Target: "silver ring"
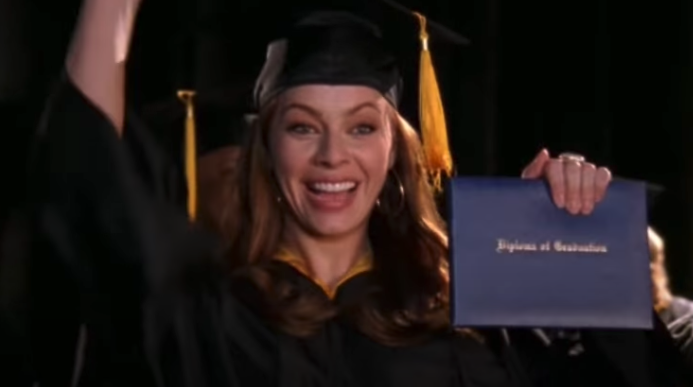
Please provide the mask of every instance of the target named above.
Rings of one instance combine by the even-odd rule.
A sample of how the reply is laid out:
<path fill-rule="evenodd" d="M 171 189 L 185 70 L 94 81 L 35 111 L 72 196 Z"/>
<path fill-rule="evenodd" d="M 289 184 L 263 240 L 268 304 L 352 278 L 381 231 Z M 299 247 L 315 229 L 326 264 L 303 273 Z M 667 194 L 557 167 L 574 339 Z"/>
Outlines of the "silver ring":
<path fill-rule="evenodd" d="M 585 161 L 585 157 L 579 154 L 575 153 L 567 152 L 563 152 L 565 153 L 561 153 L 558 157 L 559 160 L 563 161 L 567 161 L 576 162 L 580 163 Z"/>

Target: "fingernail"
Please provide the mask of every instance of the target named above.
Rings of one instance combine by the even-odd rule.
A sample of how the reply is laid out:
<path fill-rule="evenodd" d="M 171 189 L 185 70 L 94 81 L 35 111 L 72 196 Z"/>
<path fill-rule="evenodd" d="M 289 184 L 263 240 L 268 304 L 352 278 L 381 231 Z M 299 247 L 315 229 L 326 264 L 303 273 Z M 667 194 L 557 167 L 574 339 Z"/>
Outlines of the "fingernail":
<path fill-rule="evenodd" d="M 571 213 L 576 214 L 580 212 L 581 207 L 579 202 L 577 201 L 571 201 L 569 204 L 569 209 Z"/>
<path fill-rule="evenodd" d="M 556 195 L 554 199 L 555 203 L 558 208 L 563 208 L 565 207 L 565 203 L 564 196 L 562 195 Z"/>
<path fill-rule="evenodd" d="M 582 214 L 587 215 L 591 214 L 594 208 L 594 205 L 590 202 L 588 203 L 584 203 L 582 207 Z"/>

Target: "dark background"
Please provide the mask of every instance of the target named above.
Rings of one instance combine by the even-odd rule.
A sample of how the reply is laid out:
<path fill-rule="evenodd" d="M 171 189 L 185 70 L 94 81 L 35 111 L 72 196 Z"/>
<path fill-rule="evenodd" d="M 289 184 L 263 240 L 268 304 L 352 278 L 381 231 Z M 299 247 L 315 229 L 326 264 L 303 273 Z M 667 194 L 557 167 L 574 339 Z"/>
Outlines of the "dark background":
<path fill-rule="evenodd" d="M 555 153 L 574 150 L 611 169 L 616 175 L 647 180 L 667 188 L 652 211 L 652 223 L 666 237 L 670 270 L 675 290 L 693 296 L 693 159 L 693 83 L 691 5 L 683 0 L 625 6 L 601 0 L 573 2 L 541 0 L 512 1 L 486 0 L 400 0 L 407 5 L 469 37 L 474 44 L 464 49 L 436 51 L 435 59 L 445 99 L 457 167 L 461 174 L 515 176 L 542 146 Z M 178 77 L 190 56 L 189 44 L 200 36 L 182 33 L 201 20 L 225 19 L 226 37 L 210 43 L 217 56 L 211 63 L 217 68 L 201 68 L 198 87 L 221 86 L 230 91 L 245 88 L 262 63 L 265 43 L 259 33 L 271 27 L 273 18 L 282 13 L 265 0 L 144 0 L 130 63 L 130 100 L 142 110 L 171 103 L 175 90 L 191 80 Z M 2 218 L 22 201 L 25 161 L 32 133 L 36 126 L 48 89 L 59 73 L 81 1 L 71 0 L 0 0 L 0 178 L 3 182 L 0 191 Z"/>

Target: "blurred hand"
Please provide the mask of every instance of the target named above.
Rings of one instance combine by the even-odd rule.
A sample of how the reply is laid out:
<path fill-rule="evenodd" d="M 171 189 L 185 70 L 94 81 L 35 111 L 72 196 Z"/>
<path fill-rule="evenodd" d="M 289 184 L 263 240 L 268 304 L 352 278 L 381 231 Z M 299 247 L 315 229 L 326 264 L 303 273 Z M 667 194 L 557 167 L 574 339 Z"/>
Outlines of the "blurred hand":
<path fill-rule="evenodd" d="M 554 202 L 560 208 L 564 208 L 570 213 L 575 215 L 579 214 L 588 215 L 594 210 L 595 205 L 605 197 L 608 186 L 612 179 L 611 173 L 606 167 L 598 167 L 586 161 L 580 155 L 564 153 L 553 159 L 547 149 L 542 149 L 530 163 L 523 169 L 522 178 L 527 179 L 546 179 L 549 184 Z"/>

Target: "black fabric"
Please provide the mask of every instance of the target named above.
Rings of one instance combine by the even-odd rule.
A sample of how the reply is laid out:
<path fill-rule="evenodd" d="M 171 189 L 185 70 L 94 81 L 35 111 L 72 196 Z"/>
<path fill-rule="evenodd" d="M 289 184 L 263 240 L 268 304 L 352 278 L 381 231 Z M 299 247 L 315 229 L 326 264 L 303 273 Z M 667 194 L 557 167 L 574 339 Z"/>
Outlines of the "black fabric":
<path fill-rule="evenodd" d="M 0 376 L 0 383 L 4 384 L 11 381 L 12 385 L 23 386 L 29 386 L 39 373 L 45 373 L 42 366 L 44 363 L 32 357 L 32 333 L 36 330 L 31 325 L 31 306 L 38 300 L 30 294 L 28 280 L 30 276 L 30 257 L 33 250 L 31 246 L 36 241 L 29 238 L 31 234 L 26 217 L 16 211 L 7 221 L 0 237 Z M 61 316 L 52 316 L 48 312 L 45 317 L 56 317 L 54 321 L 59 328 L 62 324 Z M 69 367 L 69 362 L 61 362 L 62 358 L 58 358 L 55 363 L 59 363 L 55 369 L 60 369 L 60 364 Z M 54 346 L 56 341 L 64 340 L 65 335 L 69 337 L 69 331 L 61 337 L 52 337 Z M 53 272 L 53 278 L 55 282 L 60 283 L 60 273 Z M 46 282 L 46 289 L 55 289 L 54 283 Z M 67 295 L 71 295 L 68 290 Z"/>

